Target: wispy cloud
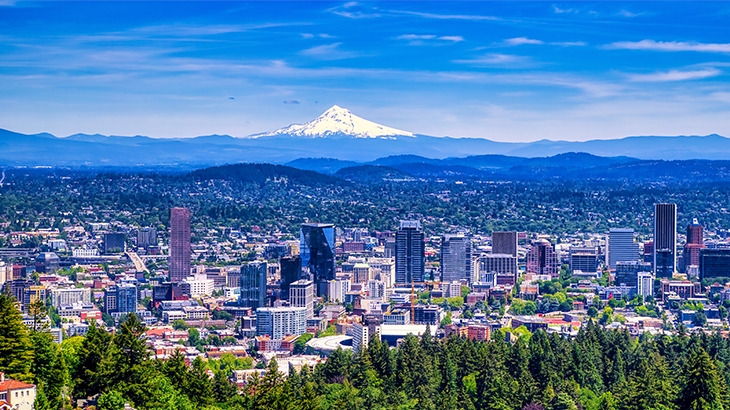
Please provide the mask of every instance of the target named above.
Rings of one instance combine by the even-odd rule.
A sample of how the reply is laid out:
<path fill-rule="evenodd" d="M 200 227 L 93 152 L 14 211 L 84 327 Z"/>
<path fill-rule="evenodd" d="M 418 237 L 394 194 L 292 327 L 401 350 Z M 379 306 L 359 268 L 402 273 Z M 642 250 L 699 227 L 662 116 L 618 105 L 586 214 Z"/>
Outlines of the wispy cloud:
<path fill-rule="evenodd" d="M 623 9 L 616 14 L 623 17 L 631 18 L 638 17 L 647 13 L 644 12 L 638 13 L 631 12 L 624 9 Z"/>
<path fill-rule="evenodd" d="M 695 51 L 696 52 L 730 53 L 730 43 L 710 43 L 688 42 L 666 41 L 643 40 L 634 42 L 627 41 L 621 42 L 615 42 L 604 46 L 604 48 L 609 49 L 642 50 L 670 52 Z"/>
<path fill-rule="evenodd" d="M 0 0 L 0 7 L 5 6 L 11 6 L 9 7 L 15 6 L 17 2 L 14 0 Z"/>
<path fill-rule="evenodd" d="M 504 40 L 503 44 L 508 46 L 531 45 L 541 45 L 545 43 L 540 40 L 523 37 L 518 37 L 516 38 L 512 38 Z"/>
<path fill-rule="evenodd" d="M 358 56 L 358 54 L 353 52 L 342 50 L 339 48 L 342 43 L 340 42 L 330 44 L 317 46 L 306 49 L 300 52 L 299 54 L 305 56 L 321 60 L 338 60 L 352 58 Z"/>
<path fill-rule="evenodd" d="M 329 39 L 333 39 L 336 37 L 334 36 L 329 34 L 323 33 L 316 34 L 310 33 L 300 33 L 301 37 L 305 39 L 320 38 Z"/>
<path fill-rule="evenodd" d="M 553 4 L 552 7 L 554 13 L 559 14 L 575 14 L 579 13 L 579 10 L 574 8 L 561 8 L 556 5 Z"/>
<path fill-rule="evenodd" d="M 453 60 L 454 63 L 479 66 L 506 67 L 525 67 L 535 65 L 531 58 L 524 56 L 506 54 L 490 53 L 480 57 L 472 59 Z"/>
<path fill-rule="evenodd" d="M 364 11 L 356 9 L 361 4 L 354 2 L 348 2 L 340 6 L 334 7 L 326 10 L 331 13 L 339 16 L 348 18 L 353 19 L 376 18 L 381 17 L 381 13 L 373 12 L 372 10 Z"/>
<path fill-rule="evenodd" d="M 430 34 L 406 34 L 395 37 L 396 40 L 404 40 L 408 41 L 408 45 L 437 45 L 452 44 L 463 41 L 465 39 L 461 36 L 441 36 Z"/>
<path fill-rule="evenodd" d="M 586 42 L 580 41 L 573 41 L 569 42 L 552 42 L 550 43 L 551 45 L 567 47 L 580 47 L 585 46 L 588 44 Z"/>
<path fill-rule="evenodd" d="M 718 76 L 722 73 L 719 69 L 714 69 L 695 70 L 687 71 L 673 70 L 662 72 L 658 72 L 646 74 L 633 74 L 628 76 L 630 81 L 639 82 L 669 82 L 695 80 Z"/>
<path fill-rule="evenodd" d="M 501 20 L 499 17 L 483 15 L 452 14 L 444 14 L 421 12 L 401 10 L 389 10 L 390 13 L 408 15 L 431 19 L 444 20 L 460 20 L 483 21 L 496 21 Z"/>

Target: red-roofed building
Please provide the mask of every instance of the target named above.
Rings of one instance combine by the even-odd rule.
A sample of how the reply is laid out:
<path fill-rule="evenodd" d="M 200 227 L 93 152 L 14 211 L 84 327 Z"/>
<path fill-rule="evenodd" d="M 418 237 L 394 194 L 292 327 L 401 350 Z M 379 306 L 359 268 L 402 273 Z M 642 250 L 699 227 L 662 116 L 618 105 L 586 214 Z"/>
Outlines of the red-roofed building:
<path fill-rule="evenodd" d="M 36 393 L 36 386 L 15 380 L 6 378 L 4 373 L 0 372 L 0 410 L 8 409 L 19 410 L 33 410 Z"/>

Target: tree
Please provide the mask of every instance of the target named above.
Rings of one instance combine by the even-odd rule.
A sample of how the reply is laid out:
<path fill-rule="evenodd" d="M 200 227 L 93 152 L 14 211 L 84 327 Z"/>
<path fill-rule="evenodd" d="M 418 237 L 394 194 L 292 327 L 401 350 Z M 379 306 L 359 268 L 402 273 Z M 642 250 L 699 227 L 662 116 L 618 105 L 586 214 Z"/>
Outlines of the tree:
<path fill-rule="evenodd" d="M 705 350 L 701 348 L 698 348 L 690 354 L 682 373 L 683 376 L 677 404 L 680 409 L 685 410 L 723 410 L 723 404 L 726 394 L 726 387 L 723 380 L 720 375 L 715 364 Z"/>
<path fill-rule="evenodd" d="M 33 348 L 28 329 L 23 323 L 21 314 L 15 305 L 14 297 L 0 292 L 0 370 L 6 373 L 7 377 L 26 382 L 33 382 L 33 375 L 31 371 L 31 366 L 33 362 Z"/>
<path fill-rule="evenodd" d="M 110 391 L 101 395 L 98 400 L 98 410 L 124 410 L 125 404 L 127 403 L 123 396 L 117 391 Z"/>
<path fill-rule="evenodd" d="M 700 311 L 696 312 L 693 321 L 694 326 L 703 327 L 707 324 L 707 318 L 704 312 Z"/>
<path fill-rule="evenodd" d="M 173 321 L 173 329 L 176 330 L 186 330 L 189 328 L 188 327 L 185 321 L 181 319 L 177 319 Z"/>

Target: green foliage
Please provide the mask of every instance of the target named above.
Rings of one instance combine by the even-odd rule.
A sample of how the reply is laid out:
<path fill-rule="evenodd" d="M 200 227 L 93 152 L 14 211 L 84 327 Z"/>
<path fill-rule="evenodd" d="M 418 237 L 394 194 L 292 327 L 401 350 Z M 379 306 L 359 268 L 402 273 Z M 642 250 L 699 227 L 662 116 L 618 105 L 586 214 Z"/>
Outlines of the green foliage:
<path fill-rule="evenodd" d="M 15 305 L 15 299 L 11 296 L 0 292 L 0 371 L 5 372 L 8 377 L 25 382 L 33 382 L 33 375 L 31 369 L 33 362 L 33 347 L 29 332 L 27 328 L 23 323 L 21 314 Z"/>
<path fill-rule="evenodd" d="M 188 327 L 185 321 L 181 319 L 177 319 L 173 321 L 173 329 L 176 330 L 188 330 Z"/>
<path fill-rule="evenodd" d="M 519 299 L 513 299 L 509 312 L 514 315 L 534 315 L 537 309 L 536 305 L 534 301 L 527 301 Z"/>

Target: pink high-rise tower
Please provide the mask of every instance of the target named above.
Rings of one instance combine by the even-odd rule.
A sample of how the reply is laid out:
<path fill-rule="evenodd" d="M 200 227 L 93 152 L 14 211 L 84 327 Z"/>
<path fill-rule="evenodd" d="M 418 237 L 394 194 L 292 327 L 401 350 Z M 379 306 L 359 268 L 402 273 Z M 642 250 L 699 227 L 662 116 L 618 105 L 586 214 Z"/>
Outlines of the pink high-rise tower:
<path fill-rule="evenodd" d="M 191 250 L 191 238 L 190 223 L 191 211 L 186 208 L 171 208 L 170 213 L 170 234 L 169 247 L 170 251 L 169 264 L 169 272 L 170 282 L 177 283 L 190 276 Z"/>

